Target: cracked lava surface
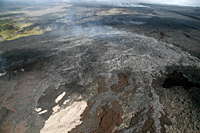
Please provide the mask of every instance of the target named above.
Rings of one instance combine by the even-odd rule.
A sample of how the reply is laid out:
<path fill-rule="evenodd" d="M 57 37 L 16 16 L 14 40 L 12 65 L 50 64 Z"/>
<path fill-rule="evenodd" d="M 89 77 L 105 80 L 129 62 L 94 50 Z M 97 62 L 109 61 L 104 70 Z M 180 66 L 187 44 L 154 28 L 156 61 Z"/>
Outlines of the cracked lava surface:
<path fill-rule="evenodd" d="M 125 29 L 129 26 L 135 27 L 139 25 L 146 25 L 155 15 L 147 13 L 140 14 L 140 9 L 134 10 L 136 8 L 117 8 L 107 7 L 107 8 L 70 5 L 65 7 L 66 14 L 73 10 L 78 18 L 71 24 L 68 19 L 63 17 L 57 20 L 65 23 L 56 29 L 41 35 L 22 38 L 15 40 L 0 43 L 1 51 L 0 62 L 7 65 L 1 67 L 1 71 L 8 72 L 0 77 L 0 132 L 5 133 L 35 133 L 39 132 L 44 133 L 66 132 L 75 133 L 138 133 L 191 132 L 198 133 L 200 130 L 199 104 L 200 106 L 200 60 L 196 57 L 178 47 L 157 38 L 149 37 Z M 158 38 L 162 39 L 166 37 L 164 33 L 157 32 Z M 127 14 L 132 15 L 133 19 L 127 18 Z M 151 7 L 152 10 L 146 9 L 150 12 L 156 7 Z M 95 9 L 96 14 L 92 15 Z M 160 15 L 158 11 L 154 13 Z"/>

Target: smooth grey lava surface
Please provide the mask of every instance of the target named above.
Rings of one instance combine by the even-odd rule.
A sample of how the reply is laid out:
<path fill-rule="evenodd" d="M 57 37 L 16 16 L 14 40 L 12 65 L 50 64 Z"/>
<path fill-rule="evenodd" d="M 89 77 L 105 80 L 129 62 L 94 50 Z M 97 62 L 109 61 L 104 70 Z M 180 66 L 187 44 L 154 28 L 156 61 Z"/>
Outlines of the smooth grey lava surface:
<path fill-rule="evenodd" d="M 37 5 L 8 13 L 19 13 L 26 17 L 25 22 L 33 22 L 33 26 L 38 26 L 43 30 L 43 34 L 25 37 L 10 41 L 4 41 L 0 42 L 0 133 L 62 133 L 60 132 L 82 133 L 171 133 L 175 132 L 200 133 L 200 13 L 200 9 L 196 7 L 185 7 L 161 5 L 123 3 L 116 5 L 104 5 L 60 3 L 51 5 Z"/>

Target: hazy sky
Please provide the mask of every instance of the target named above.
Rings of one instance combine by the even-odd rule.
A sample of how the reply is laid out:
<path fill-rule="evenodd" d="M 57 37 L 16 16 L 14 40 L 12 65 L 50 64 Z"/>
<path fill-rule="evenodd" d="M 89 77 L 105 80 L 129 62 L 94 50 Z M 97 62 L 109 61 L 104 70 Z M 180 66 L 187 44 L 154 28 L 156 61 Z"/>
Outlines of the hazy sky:
<path fill-rule="evenodd" d="M 152 3 L 156 3 L 171 4 L 181 5 L 190 6 L 200 6 L 200 0 L 145 0 L 148 2 Z"/>
<path fill-rule="evenodd" d="M 134 2 L 141 3 L 139 2 L 144 3 L 154 3 L 169 4 L 181 5 L 188 6 L 200 6 L 200 0 L 61 0 L 64 1 L 91 1 L 106 2 Z"/>
<path fill-rule="evenodd" d="M 133 2 L 140 3 L 138 2 L 147 3 L 154 3 L 169 4 L 181 5 L 188 6 L 200 6 L 200 0 L 0 0 L 0 5 L 3 2 L 14 1 L 14 2 L 18 1 L 22 2 L 27 1 L 25 2 L 33 1 L 42 2 L 57 1 L 72 1 L 72 2 L 76 1 L 80 1 L 82 2 L 87 1 L 91 1 L 106 2 Z"/>
<path fill-rule="evenodd" d="M 144 3 L 154 3 L 169 4 L 181 5 L 188 6 L 200 6 L 200 0 L 61 0 L 64 1 L 91 1 L 106 2 L 134 2 L 141 3 L 139 2 Z"/>

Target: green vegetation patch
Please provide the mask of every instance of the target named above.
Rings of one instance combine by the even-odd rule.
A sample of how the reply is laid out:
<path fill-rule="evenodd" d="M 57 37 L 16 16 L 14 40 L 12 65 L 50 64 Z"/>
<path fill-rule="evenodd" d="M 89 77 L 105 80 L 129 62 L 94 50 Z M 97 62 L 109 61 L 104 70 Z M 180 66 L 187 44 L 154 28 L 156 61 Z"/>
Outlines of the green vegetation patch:
<path fill-rule="evenodd" d="M 22 37 L 33 35 L 37 35 L 42 34 L 42 32 L 38 26 L 33 28 L 27 28 L 29 27 L 33 24 L 32 23 L 18 22 L 15 21 L 11 19 L 9 20 L 0 20 L 0 41 L 11 40 L 12 40 Z"/>
<path fill-rule="evenodd" d="M 12 40 L 17 39 L 21 37 L 24 37 L 34 35 L 38 35 L 42 34 L 42 30 L 40 30 L 40 27 L 36 27 L 32 28 L 27 28 L 25 31 L 14 34 L 9 35 L 5 40 Z"/>

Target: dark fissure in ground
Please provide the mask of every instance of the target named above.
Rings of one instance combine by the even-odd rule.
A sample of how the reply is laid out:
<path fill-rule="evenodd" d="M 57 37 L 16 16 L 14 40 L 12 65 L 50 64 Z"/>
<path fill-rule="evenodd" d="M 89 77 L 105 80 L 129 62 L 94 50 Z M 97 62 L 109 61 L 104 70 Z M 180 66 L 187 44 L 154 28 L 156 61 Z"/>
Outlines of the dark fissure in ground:
<path fill-rule="evenodd" d="M 177 66 L 174 66 L 170 67 L 166 67 L 168 73 L 170 73 L 166 75 L 166 79 L 164 81 L 161 86 L 162 86 L 169 89 L 174 86 L 181 86 L 186 90 L 187 90 L 190 95 L 191 99 L 199 105 L 200 105 L 200 73 L 200 69 L 198 69 L 195 67 L 189 67 Z M 193 81 L 189 81 L 188 79 L 189 78 Z"/>

